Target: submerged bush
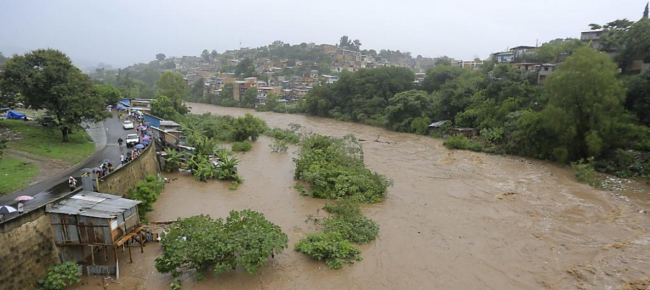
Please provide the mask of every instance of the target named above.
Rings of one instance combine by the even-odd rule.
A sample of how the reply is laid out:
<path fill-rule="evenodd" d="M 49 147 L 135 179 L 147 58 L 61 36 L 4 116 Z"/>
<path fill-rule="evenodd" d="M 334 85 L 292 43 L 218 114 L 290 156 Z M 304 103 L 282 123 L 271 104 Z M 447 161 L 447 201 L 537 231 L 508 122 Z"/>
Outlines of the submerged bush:
<path fill-rule="evenodd" d="M 350 242 L 344 239 L 340 233 L 336 232 L 332 232 L 330 233 L 310 233 L 307 237 L 300 240 L 295 246 L 296 251 L 306 254 L 315 259 L 320 260 L 324 260 L 329 269 L 338 269 L 347 264 L 352 264 L 356 261 L 361 261 L 360 250 L 356 249 Z"/>
<path fill-rule="evenodd" d="M 348 135 L 343 138 L 337 138 L 319 135 L 313 135 L 303 141 L 302 149 L 298 158 L 294 160 L 296 164 L 295 179 L 305 181 L 311 185 L 311 195 L 320 198 L 333 198 L 354 197 L 357 201 L 366 202 L 379 202 L 385 197 L 388 186 L 392 185 L 392 181 L 382 175 L 373 172 L 366 168 L 363 162 L 363 152 L 360 144 L 353 135 Z"/>
<path fill-rule="evenodd" d="M 576 179 L 580 182 L 586 183 L 592 186 L 596 187 L 600 187 L 600 183 L 595 177 L 595 169 L 593 164 L 594 160 L 594 157 L 589 157 L 587 160 L 581 159 L 577 162 L 572 162 L 571 165 L 575 172 Z"/>
<path fill-rule="evenodd" d="M 342 236 L 345 239 L 355 243 L 368 243 L 375 239 L 379 231 L 379 225 L 374 221 L 362 215 L 359 203 L 350 199 L 343 199 L 345 200 L 340 200 L 333 204 L 328 204 L 323 208 L 330 213 L 334 214 L 334 217 L 327 218 L 323 222 L 323 227 L 324 233 L 339 232 Z"/>
<path fill-rule="evenodd" d="M 251 142 L 247 141 L 243 141 L 245 142 L 234 142 L 232 145 L 232 151 L 237 152 L 246 152 L 251 150 L 252 149 L 252 145 Z"/>
<path fill-rule="evenodd" d="M 73 262 L 69 261 L 49 268 L 44 278 L 38 281 L 39 289 L 50 290 L 60 290 L 64 288 L 73 284 L 81 282 L 81 274 L 79 273 L 77 264 Z"/>

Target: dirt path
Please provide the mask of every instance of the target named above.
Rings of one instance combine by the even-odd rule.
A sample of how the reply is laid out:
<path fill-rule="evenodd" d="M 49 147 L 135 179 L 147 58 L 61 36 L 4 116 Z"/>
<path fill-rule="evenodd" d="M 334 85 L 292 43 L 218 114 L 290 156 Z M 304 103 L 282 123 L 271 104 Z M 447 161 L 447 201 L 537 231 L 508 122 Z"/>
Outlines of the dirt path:
<path fill-rule="evenodd" d="M 371 244 L 361 246 L 363 261 L 340 270 L 327 270 L 324 264 L 293 251 L 293 245 L 305 234 L 316 230 L 306 221 L 308 216 L 324 217 L 325 213 L 320 209 L 327 201 L 300 196 L 293 188 L 293 148 L 286 154 L 272 154 L 268 147 L 271 140 L 265 137 L 256 142 L 252 151 L 241 155 L 240 171 L 246 181 L 235 191 L 227 190 L 228 184 L 215 181 L 203 183 L 181 173 L 167 176 L 176 180 L 168 185 L 149 216 L 150 220 L 168 220 L 200 214 L 209 214 L 214 217 L 226 217 L 229 211 L 249 208 L 262 212 L 289 235 L 289 248 L 273 260 L 256 275 L 249 275 L 240 269 L 220 276 L 207 275 L 206 281 L 196 282 L 190 277 L 183 277 L 183 289 L 493 289 L 616 289 L 650 277 L 650 205 L 647 186 L 640 184 L 630 184 L 633 189 L 616 192 L 600 191 L 576 182 L 569 170 L 538 161 L 444 149 L 441 141 L 425 137 L 391 132 L 378 128 L 320 118 L 269 113 L 253 113 L 269 122 L 270 126 L 286 127 L 290 123 L 297 123 L 316 133 L 339 136 L 351 133 L 362 139 L 368 167 L 393 179 L 394 183 L 385 202 L 364 206 L 364 214 L 380 223 L 379 238 Z M 137 284 L 146 289 L 168 289 L 171 276 L 158 274 L 153 265 L 161 250 L 157 244 L 150 244 L 143 254 L 134 254 L 135 263 L 122 262 L 120 284 L 112 283 L 108 289 L 133 289 Z M 192 104 L 194 113 L 213 112 L 238 116 L 250 110 Z M 102 289 L 92 283 L 72 289 Z M 388 143 L 374 142 L 378 135 Z"/>
<path fill-rule="evenodd" d="M 50 158 L 39 155 L 34 154 L 27 152 L 14 149 L 7 149 L 5 152 L 6 156 L 18 159 L 27 162 L 29 162 L 36 165 L 39 169 L 38 174 L 33 180 L 31 180 L 28 186 L 48 179 L 53 176 L 62 171 L 70 167 L 74 164 L 60 160 Z"/>

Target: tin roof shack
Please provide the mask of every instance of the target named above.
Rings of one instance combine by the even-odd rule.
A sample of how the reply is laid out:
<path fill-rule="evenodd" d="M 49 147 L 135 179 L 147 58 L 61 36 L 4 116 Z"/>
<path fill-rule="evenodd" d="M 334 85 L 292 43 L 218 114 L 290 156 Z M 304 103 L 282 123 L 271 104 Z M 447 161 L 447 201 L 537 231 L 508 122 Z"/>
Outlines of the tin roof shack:
<path fill-rule="evenodd" d="M 87 267 L 88 274 L 93 274 L 99 271 L 116 274 L 119 279 L 119 273 L 117 249 L 136 236 L 142 252 L 144 240 L 141 234 L 142 227 L 137 208 L 139 201 L 122 198 L 114 195 L 87 191 L 83 191 L 62 201 L 46 205 L 46 211 L 50 217 L 52 228 L 55 235 L 55 242 L 59 249 L 62 260 L 73 260 L 86 262 L 86 251 L 89 247 L 92 267 Z M 112 247 L 116 266 L 99 266 L 104 270 L 99 270 L 95 267 L 95 251 L 104 250 L 104 261 L 108 260 L 108 247 Z M 129 259 L 132 263 L 130 246 L 129 248 Z"/>
<path fill-rule="evenodd" d="M 450 120 L 443 120 L 441 121 L 440 121 L 432 123 L 428 126 L 427 133 L 436 132 L 442 131 L 444 125 L 448 123 L 451 125 Z"/>

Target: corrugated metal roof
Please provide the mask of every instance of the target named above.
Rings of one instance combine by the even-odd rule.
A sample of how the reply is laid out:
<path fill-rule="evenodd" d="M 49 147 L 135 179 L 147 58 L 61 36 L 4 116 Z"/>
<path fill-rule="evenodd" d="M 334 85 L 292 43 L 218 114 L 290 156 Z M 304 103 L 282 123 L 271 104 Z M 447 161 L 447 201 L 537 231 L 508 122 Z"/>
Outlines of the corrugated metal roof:
<path fill-rule="evenodd" d="M 57 213 L 102 218 L 114 218 L 118 215 L 142 202 L 123 198 L 114 195 L 87 191 L 83 191 L 67 199 L 48 205 L 46 211 L 50 213 Z"/>
<path fill-rule="evenodd" d="M 160 125 L 163 126 L 179 126 L 181 125 L 173 121 L 163 120 L 164 121 L 160 121 Z"/>
<path fill-rule="evenodd" d="M 443 120 L 441 121 L 435 122 L 430 124 L 429 127 L 439 127 L 443 125 L 448 122 L 450 121 L 448 120 Z"/>

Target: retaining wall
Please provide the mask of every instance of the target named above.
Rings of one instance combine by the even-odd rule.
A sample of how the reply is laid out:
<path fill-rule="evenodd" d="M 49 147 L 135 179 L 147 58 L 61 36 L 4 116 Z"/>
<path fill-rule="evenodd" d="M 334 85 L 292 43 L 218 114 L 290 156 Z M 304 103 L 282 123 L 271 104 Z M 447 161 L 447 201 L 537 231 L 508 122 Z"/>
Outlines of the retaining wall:
<path fill-rule="evenodd" d="M 0 270 L 0 290 L 33 289 L 37 280 L 43 277 L 49 267 L 59 263 L 58 254 L 56 248 L 54 235 L 51 227 L 49 218 L 45 213 L 45 206 L 35 210 L 25 213 L 20 216 L 15 218 L 0 225 Z"/>
<path fill-rule="evenodd" d="M 154 175 L 160 172 L 155 149 L 155 143 L 152 143 L 136 159 L 115 170 L 110 174 L 99 180 L 98 188 L 98 192 L 104 193 L 108 193 L 124 197 L 128 195 L 128 190 L 134 187 L 137 182 L 145 179 L 147 175 Z"/>

